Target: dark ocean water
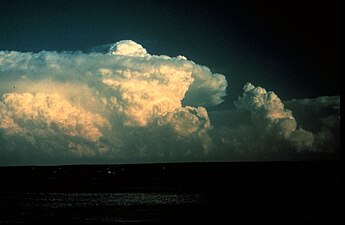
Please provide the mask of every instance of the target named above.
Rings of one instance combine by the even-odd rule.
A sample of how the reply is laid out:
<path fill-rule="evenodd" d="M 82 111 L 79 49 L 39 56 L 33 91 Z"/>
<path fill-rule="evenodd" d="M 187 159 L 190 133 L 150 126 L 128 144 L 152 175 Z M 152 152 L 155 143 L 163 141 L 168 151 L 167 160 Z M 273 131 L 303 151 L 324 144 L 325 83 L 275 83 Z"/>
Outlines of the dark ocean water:
<path fill-rule="evenodd" d="M 33 166 L 15 167 L 0 167 L 0 223 L 20 223 L 27 222 L 52 223 L 81 222 L 85 223 L 114 222 L 208 222 L 236 220 L 260 220 L 264 219 L 285 220 L 305 219 L 309 220 L 322 219 L 340 220 L 342 202 L 341 161 L 319 161 L 317 162 L 268 162 L 218 163 L 183 163 L 120 165 Z"/>
<path fill-rule="evenodd" d="M 0 198 L 3 207 L 1 213 L 0 222 L 10 222 L 14 223 L 29 222 L 91 222 L 145 222 L 164 221 L 197 220 L 202 217 L 199 213 L 206 208 L 207 195 L 199 193 L 146 193 L 132 192 L 130 193 L 1 193 Z"/>

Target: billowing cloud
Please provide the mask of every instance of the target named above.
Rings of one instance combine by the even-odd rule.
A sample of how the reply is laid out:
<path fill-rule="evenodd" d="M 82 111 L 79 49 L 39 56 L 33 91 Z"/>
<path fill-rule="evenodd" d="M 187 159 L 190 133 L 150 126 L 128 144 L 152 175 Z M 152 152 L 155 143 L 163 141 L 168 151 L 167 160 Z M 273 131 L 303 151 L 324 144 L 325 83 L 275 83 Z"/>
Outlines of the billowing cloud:
<path fill-rule="evenodd" d="M 244 93 L 235 103 L 236 109 L 226 111 L 210 112 L 210 116 L 212 123 L 215 128 L 215 139 L 219 139 L 218 144 L 219 148 L 227 150 L 223 152 L 234 159 L 255 160 L 292 160 L 301 158 L 300 155 L 308 154 L 327 153 L 339 151 L 340 145 L 339 133 L 340 133 L 340 100 L 339 96 L 329 97 L 322 97 L 314 99 L 293 100 L 285 103 L 290 108 L 296 110 L 300 122 L 298 123 L 292 111 L 285 108 L 284 104 L 275 93 L 271 91 L 267 91 L 263 88 L 248 83 L 243 87 Z"/>
<path fill-rule="evenodd" d="M 237 109 L 231 111 L 215 112 L 208 112 L 207 107 L 222 103 L 226 94 L 227 82 L 224 75 L 212 73 L 209 68 L 197 64 L 183 56 L 172 57 L 151 55 L 141 45 L 129 40 L 125 40 L 109 45 L 100 52 L 52 52 L 26 53 L 11 51 L 0 51 L 0 164 L 89 163 L 143 162 L 162 161 L 189 161 L 226 160 L 289 159 L 301 152 L 323 152 L 332 141 L 337 141 L 335 134 L 339 119 L 335 114 L 312 120 L 322 124 L 318 129 L 311 129 L 306 125 L 301 127 L 290 110 L 286 109 L 278 96 L 260 87 L 255 87 L 249 83 L 245 85 L 243 95 L 235 104 Z M 306 110 L 315 110 L 310 105 L 313 100 L 297 100 L 286 104 L 298 109 L 304 103 Z M 322 104 L 329 101 L 327 97 Z"/>
<path fill-rule="evenodd" d="M 37 94 L 25 93 L 21 94 L 15 93 L 8 93 L 3 95 L 0 103 L 1 105 L 1 118 L 0 127 L 10 134 L 21 134 L 35 137 L 52 132 L 60 132 L 69 136 L 78 136 L 94 142 L 98 141 L 102 134 L 100 130 L 96 127 L 106 127 L 108 121 L 100 116 L 86 111 L 82 108 L 72 106 L 69 102 L 62 98 L 57 94 L 53 94 L 35 93 Z"/>
<path fill-rule="evenodd" d="M 11 51 L 0 52 L 0 95 L 0 126 L 2 137 L 1 154 L 16 155 L 18 151 L 23 151 L 23 146 L 30 146 L 27 151 L 42 152 L 49 158 L 49 154 L 55 155 L 61 152 L 72 157 L 103 155 L 120 161 L 127 157 L 157 157 L 167 155 L 167 160 L 190 155 L 197 149 L 202 155 L 212 146 L 207 132 L 211 126 L 205 106 L 219 104 L 224 96 L 227 83 L 223 75 L 213 73 L 206 67 L 198 65 L 182 56 L 174 57 L 150 55 L 142 46 L 132 41 L 126 40 L 110 45 L 105 53 L 57 52 L 24 53 Z M 185 107 L 182 102 L 186 95 L 193 96 L 190 100 L 184 101 Z M 165 133 L 166 137 L 160 137 L 156 132 Z M 180 148 L 174 152 L 177 142 Z"/>
<path fill-rule="evenodd" d="M 147 52 L 145 48 L 144 48 L 139 44 L 131 40 L 124 40 L 110 45 L 108 51 L 107 49 L 107 54 L 114 55 L 133 56 L 145 57 L 149 57 L 150 56 Z"/>
<path fill-rule="evenodd" d="M 263 88 L 254 86 L 248 82 L 244 87 L 244 91 L 243 96 L 239 98 L 235 105 L 240 109 L 250 110 L 251 114 L 251 120 L 257 129 L 261 130 L 262 133 L 281 139 L 286 140 L 292 144 L 298 151 L 311 147 L 314 141 L 313 134 L 302 129 L 297 129 L 297 122 L 293 116 L 292 111 L 285 109 L 284 105 L 274 92 L 268 92 Z"/>

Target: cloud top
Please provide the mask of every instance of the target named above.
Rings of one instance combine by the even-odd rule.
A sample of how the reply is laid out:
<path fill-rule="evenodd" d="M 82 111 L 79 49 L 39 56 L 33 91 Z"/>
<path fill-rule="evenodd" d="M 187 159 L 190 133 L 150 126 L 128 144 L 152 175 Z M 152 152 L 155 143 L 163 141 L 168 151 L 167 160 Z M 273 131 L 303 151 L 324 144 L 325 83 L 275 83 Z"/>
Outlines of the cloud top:
<path fill-rule="evenodd" d="M 129 56 L 136 56 L 141 57 L 150 56 L 147 52 L 145 48 L 139 44 L 131 40 L 124 40 L 117 42 L 114 44 L 110 45 L 110 47 L 108 51 L 108 54 L 114 55 Z"/>

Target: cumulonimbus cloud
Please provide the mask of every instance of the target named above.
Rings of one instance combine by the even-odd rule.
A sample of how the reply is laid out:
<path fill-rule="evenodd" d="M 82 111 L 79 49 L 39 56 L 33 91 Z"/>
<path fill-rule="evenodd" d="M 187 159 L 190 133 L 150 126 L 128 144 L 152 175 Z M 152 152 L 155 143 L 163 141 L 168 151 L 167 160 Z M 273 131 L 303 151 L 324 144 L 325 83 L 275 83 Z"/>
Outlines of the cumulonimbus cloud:
<path fill-rule="evenodd" d="M 273 93 L 247 83 L 244 88 L 244 95 L 236 102 L 237 110 L 222 112 L 208 112 L 206 107 L 221 104 L 226 93 L 227 81 L 224 75 L 213 73 L 209 68 L 197 64 L 182 56 L 172 57 L 151 55 L 140 45 L 132 41 L 127 40 L 108 45 L 104 52 L 52 52 L 26 53 L 11 51 L 0 51 L 0 164 L 82 163 L 172 161 L 209 160 L 234 160 L 243 158 L 256 160 L 260 155 L 284 152 L 284 148 L 292 152 L 313 151 L 323 151 L 333 139 L 334 134 L 325 128 L 313 133 L 300 128 L 292 112 L 286 109 L 280 99 Z M 331 124 L 331 119 L 325 118 L 324 124 Z"/>
<path fill-rule="evenodd" d="M 240 109 L 250 110 L 251 114 L 251 118 L 253 123 L 262 133 L 273 134 L 275 137 L 289 141 L 298 151 L 301 150 L 310 148 L 314 142 L 314 138 L 313 134 L 302 129 L 297 129 L 297 123 L 293 115 L 291 110 L 285 109 L 284 105 L 279 98 L 274 92 L 268 92 L 263 88 L 254 86 L 248 82 L 244 87 L 244 91 L 243 96 L 239 98 L 235 105 Z"/>
<path fill-rule="evenodd" d="M 165 146 L 157 144 L 162 142 L 154 133 L 163 129 L 167 136 L 162 138 L 184 143 L 184 147 L 177 151 L 181 155 L 193 152 L 192 148 L 197 148 L 202 152 L 209 148 L 210 142 L 207 131 L 210 127 L 207 111 L 203 106 L 219 104 L 226 93 L 227 82 L 223 75 L 213 74 L 207 67 L 201 66 L 181 56 L 175 57 L 149 55 L 142 46 L 132 41 L 121 41 L 111 45 L 106 53 L 54 52 L 25 53 L 9 51 L 0 52 L 0 93 L 2 97 L 0 103 L 0 128 L 2 132 L 2 153 L 10 154 L 23 147 L 23 142 L 29 142 L 33 151 L 47 149 L 55 154 L 59 151 L 87 155 L 107 154 L 115 159 L 132 155 L 153 155 L 156 148 L 166 151 L 174 158 L 173 141 L 169 141 Z M 193 96 L 184 103 L 191 106 L 182 106 L 182 101 L 186 95 Z M 141 130 L 140 138 L 135 130 Z M 57 143 L 53 139 L 64 140 Z M 132 142 L 137 142 L 137 146 L 132 146 Z M 52 139 L 50 145 L 48 136 Z"/>
<path fill-rule="evenodd" d="M 222 153 L 228 157 L 237 160 L 294 160 L 302 158 L 298 155 L 338 152 L 340 148 L 340 140 L 339 136 L 340 130 L 340 100 L 339 96 L 329 97 L 326 96 L 314 99 L 305 99 L 288 101 L 286 104 L 289 108 L 296 110 L 298 119 L 303 123 L 298 123 L 292 111 L 286 108 L 284 104 L 274 92 L 268 91 L 261 87 L 256 87 L 248 82 L 243 89 L 243 94 L 235 103 L 236 109 L 221 111 L 210 112 L 210 118 L 214 127 L 213 140 L 217 140 L 218 149 L 223 149 Z"/>

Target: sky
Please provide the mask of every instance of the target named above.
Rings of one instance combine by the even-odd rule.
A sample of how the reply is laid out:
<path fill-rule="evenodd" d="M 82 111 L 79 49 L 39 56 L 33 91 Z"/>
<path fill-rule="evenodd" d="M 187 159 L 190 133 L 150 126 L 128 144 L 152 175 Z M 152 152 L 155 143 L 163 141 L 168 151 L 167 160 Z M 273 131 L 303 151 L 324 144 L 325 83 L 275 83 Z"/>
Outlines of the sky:
<path fill-rule="evenodd" d="M 340 146 L 340 91 L 338 53 L 338 1 L 315 2 L 311 1 L 248 1 L 67 1 L 4 1 L 0 3 L 2 14 L 0 22 L 0 164 L 6 165 L 27 164 L 51 164 L 182 161 L 291 160 L 339 151 Z"/>

